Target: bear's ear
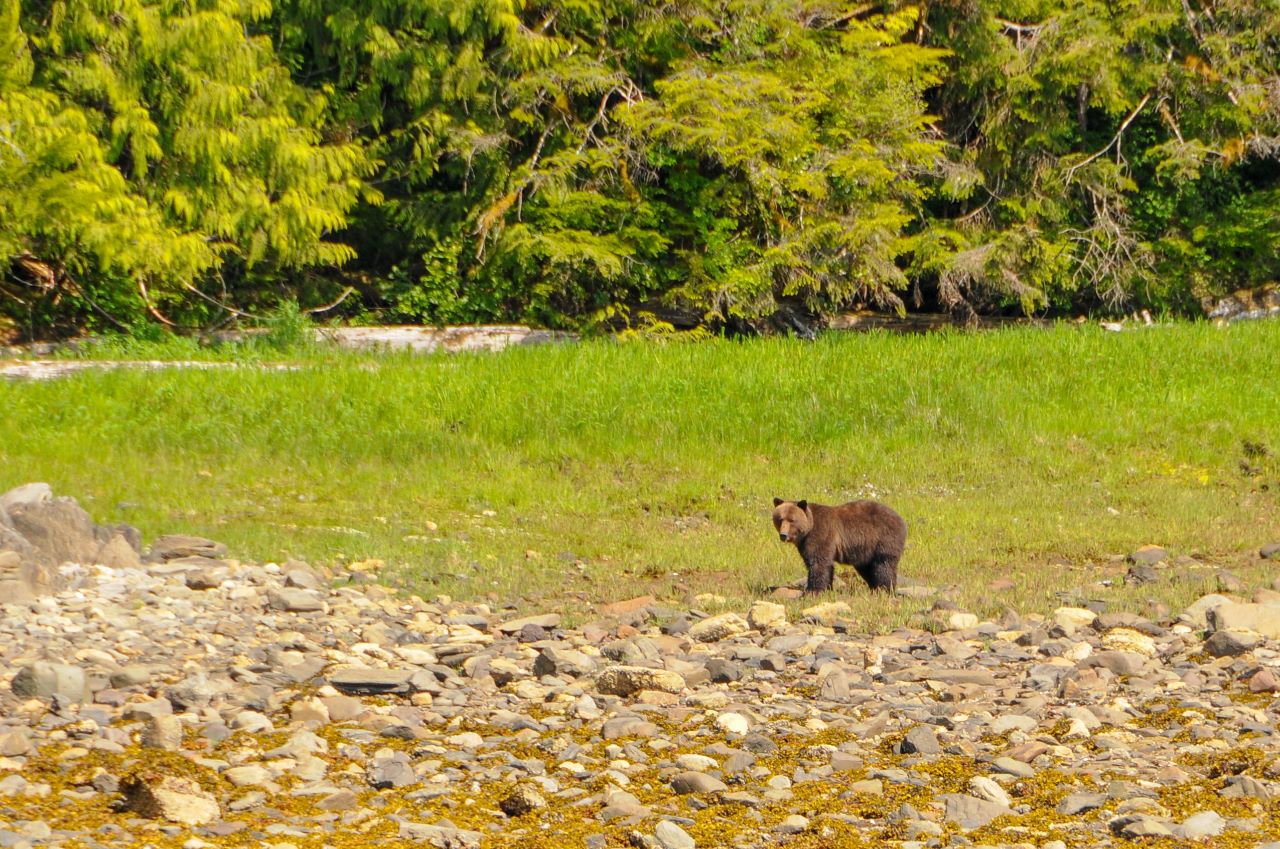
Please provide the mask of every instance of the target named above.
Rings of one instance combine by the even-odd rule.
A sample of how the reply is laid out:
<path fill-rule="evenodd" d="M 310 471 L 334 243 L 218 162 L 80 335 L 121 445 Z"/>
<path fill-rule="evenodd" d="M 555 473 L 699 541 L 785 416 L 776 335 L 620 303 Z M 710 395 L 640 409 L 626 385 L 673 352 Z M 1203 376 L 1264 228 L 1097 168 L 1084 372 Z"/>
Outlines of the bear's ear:
<path fill-rule="evenodd" d="M 807 510 L 808 507 L 807 500 L 801 500 L 797 502 L 797 506 L 803 511 Z"/>
<path fill-rule="evenodd" d="M 779 506 L 784 503 L 783 499 L 776 497 L 773 498 L 773 503 L 775 507 Z"/>

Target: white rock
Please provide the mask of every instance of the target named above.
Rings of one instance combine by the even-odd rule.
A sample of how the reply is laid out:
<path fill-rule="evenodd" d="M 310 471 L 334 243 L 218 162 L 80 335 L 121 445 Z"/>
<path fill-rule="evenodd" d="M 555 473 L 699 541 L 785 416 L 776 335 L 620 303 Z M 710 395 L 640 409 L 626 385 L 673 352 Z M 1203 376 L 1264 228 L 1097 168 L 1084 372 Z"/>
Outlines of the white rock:
<path fill-rule="evenodd" d="M 739 735 L 746 735 L 750 729 L 750 723 L 748 719 L 741 714 L 732 712 L 726 712 L 718 715 L 715 721 L 718 727 L 727 733 Z"/>

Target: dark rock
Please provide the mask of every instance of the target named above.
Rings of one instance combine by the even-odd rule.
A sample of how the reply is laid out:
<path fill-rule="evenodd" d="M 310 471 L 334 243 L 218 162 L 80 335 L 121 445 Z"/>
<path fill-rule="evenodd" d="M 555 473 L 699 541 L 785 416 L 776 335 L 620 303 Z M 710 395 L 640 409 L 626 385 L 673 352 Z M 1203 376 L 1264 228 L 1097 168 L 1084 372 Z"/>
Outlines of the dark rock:
<path fill-rule="evenodd" d="M 742 678 L 742 670 L 741 665 L 723 658 L 714 658 L 706 663 L 706 668 L 712 682 L 719 683 L 726 683 L 738 681 Z"/>
<path fill-rule="evenodd" d="M 1261 642 L 1261 638 L 1255 634 L 1245 631 L 1233 631 L 1224 630 L 1214 632 L 1205 640 L 1204 647 L 1209 654 L 1215 657 L 1235 657 L 1250 651 Z"/>
<path fill-rule="evenodd" d="M 343 693 L 353 695 L 374 695 L 392 693 L 407 693 L 410 689 L 410 679 L 414 673 L 408 670 L 364 668 L 353 667 L 333 671 L 327 676 L 329 684 Z"/>
<path fill-rule="evenodd" d="M 941 753 L 941 747 L 933 730 L 927 726 L 919 725 L 910 730 L 896 748 L 898 754 L 913 754 L 932 755 Z"/>
<path fill-rule="evenodd" d="M 1159 580 L 1159 574 L 1153 566 L 1146 564 L 1134 564 L 1129 567 L 1124 579 L 1124 584 L 1138 586 L 1155 583 Z"/>

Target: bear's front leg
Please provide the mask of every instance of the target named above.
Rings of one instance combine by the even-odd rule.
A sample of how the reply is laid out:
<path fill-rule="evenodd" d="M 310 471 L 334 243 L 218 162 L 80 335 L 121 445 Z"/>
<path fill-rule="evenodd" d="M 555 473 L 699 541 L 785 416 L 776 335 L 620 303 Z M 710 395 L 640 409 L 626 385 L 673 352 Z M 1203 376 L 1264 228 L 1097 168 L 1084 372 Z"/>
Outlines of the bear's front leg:
<path fill-rule="evenodd" d="M 832 589 L 834 577 L 834 558 L 829 556 L 805 557 L 808 573 L 805 591 L 806 594 L 824 592 Z"/>

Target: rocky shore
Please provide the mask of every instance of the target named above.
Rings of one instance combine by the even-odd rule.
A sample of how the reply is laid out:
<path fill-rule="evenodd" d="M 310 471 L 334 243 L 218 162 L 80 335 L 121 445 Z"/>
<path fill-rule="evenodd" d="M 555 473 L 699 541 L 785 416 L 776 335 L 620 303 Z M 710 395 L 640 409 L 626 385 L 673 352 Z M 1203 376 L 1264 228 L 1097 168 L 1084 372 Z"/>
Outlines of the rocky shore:
<path fill-rule="evenodd" d="M 1280 592 L 1270 587 L 1206 597 L 1165 621 L 1081 608 L 987 622 L 961 610 L 942 612 L 936 630 L 903 630 L 875 637 L 851 633 L 844 604 L 834 598 L 800 609 L 765 601 L 716 615 L 646 597 L 602 606 L 595 620 L 567 628 L 558 615 L 392 593 L 358 570 L 335 577 L 301 563 L 241 563 L 214 541 L 177 535 L 144 542 L 133 528 L 98 526 L 73 502 L 34 484 L 0 497 L 0 849 L 35 847 L 490 847 L 934 847 L 949 846 L 1058 847 L 1199 845 L 1280 849 L 1280 710 Z"/>

